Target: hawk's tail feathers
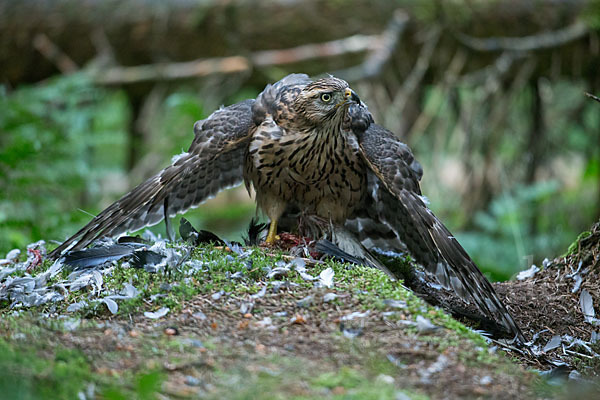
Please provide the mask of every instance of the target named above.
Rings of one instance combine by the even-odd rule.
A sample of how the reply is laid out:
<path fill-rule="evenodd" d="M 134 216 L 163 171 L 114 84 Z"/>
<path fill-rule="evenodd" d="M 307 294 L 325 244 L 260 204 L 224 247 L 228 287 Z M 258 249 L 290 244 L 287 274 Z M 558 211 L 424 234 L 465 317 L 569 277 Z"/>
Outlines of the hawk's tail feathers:
<path fill-rule="evenodd" d="M 435 275 L 441 285 L 456 292 L 459 297 L 469 302 L 473 302 L 487 316 L 498 322 L 508 331 L 515 336 L 523 343 L 525 342 L 522 332 L 492 286 L 456 239 L 437 217 L 427 208 L 420 196 L 412 192 L 401 190 L 400 199 L 405 208 L 411 216 L 408 229 L 416 230 L 422 242 L 416 246 L 410 240 L 406 243 L 414 257 L 431 273 Z M 423 242 L 427 248 L 425 253 L 422 248 Z"/>
<path fill-rule="evenodd" d="M 158 223 L 162 218 L 161 210 L 152 210 L 152 204 L 159 203 L 162 207 L 162 203 L 156 196 L 161 193 L 162 185 L 159 174 L 145 181 L 101 212 L 75 234 L 66 240 L 49 254 L 49 258 L 54 259 L 59 257 L 67 250 L 77 250 L 83 248 L 98 238 L 105 236 L 114 236 L 129 230 L 137 230 L 144 226 Z M 129 219 L 136 214 L 144 214 L 143 218 L 137 221 Z"/>

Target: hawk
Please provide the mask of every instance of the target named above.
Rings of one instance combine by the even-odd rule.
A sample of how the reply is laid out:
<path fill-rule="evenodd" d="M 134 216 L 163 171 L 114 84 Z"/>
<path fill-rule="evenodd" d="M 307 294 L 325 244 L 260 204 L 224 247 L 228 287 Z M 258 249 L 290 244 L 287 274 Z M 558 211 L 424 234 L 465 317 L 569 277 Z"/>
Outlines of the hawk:
<path fill-rule="evenodd" d="M 450 289 L 467 302 L 473 302 L 482 313 L 498 323 L 524 343 L 521 331 L 491 285 L 451 233 L 427 206 L 420 189 L 421 167 L 408 147 L 397 139 L 392 133 L 374 122 L 367 108 L 345 81 L 331 76 L 313 81 L 305 74 L 292 74 L 265 88 L 259 96 L 221 109 L 194 125 L 195 137 L 188 151 L 176 157 L 171 165 L 135 188 L 99 214 L 90 222 L 52 252 L 49 257 L 57 258 L 67 250 L 79 250 L 102 236 L 114 236 L 158 223 L 165 215 L 173 216 L 199 204 L 222 190 L 245 182 L 247 188 L 254 187 L 257 206 L 271 220 L 266 243 L 273 243 L 277 237 L 277 224 L 287 208 L 294 207 L 304 212 L 346 227 L 368 248 L 399 250 L 406 248 L 415 259 L 446 288 Z"/>

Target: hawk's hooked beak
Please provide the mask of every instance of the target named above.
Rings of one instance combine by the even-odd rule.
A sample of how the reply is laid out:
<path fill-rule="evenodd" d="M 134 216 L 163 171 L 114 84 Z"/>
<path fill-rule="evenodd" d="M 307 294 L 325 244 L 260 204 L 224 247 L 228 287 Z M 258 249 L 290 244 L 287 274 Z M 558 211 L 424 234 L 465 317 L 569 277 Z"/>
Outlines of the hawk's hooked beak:
<path fill-rule="evenodd" d="M 346 101 L 352 101 L 360 105 L 362 104 L 360 99 L 359 97 L 352 89 L 348 88 L 345 90 L 345 94 L 344 97 Z"/>

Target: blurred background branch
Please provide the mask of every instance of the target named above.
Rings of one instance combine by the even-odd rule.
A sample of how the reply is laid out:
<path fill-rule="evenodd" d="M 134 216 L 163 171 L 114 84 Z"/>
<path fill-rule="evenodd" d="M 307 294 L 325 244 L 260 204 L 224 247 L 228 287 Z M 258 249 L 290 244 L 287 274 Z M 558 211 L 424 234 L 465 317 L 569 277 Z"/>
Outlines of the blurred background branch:
<path fill-rule="evenodd" d="M 491 37 L 483 39 L 474 37 L 458 32 L 455 34 L 458 41 L 471 49 L 484 52 L 499 51 L 514 51 L 518 52 L 533 51 L 557 47 L 579 39 L 589 34 L 589 29 L 585 23 L 578 21 L 569 26 L 549 32 L 533 35 L 521 37 Z"/>
<path fill-rule="evenodd" d="M 496 278 L 506 278 L 522 267 L 524 258 L 538 261 L 561 253 L 576 235 L 600 217 L 600 111 L 594 97 L 600 93 L 600 3 L 596 0 L 485 1 L 319 0 L 296 1 L 159 1 L 153 0 L 57 1 L 26 0 L 0 3 L 0 215 L 0 253 L 41 238 L 61 240 L 90 217 L 76 208 L 95 213 L 169 162 L 171 156 L 186 149 L 192 138 L 192 124 L 220 106 L 256 96 L 265 85 L 295 71 L 315 76 L 330 73 L 350 81 L 378 121 L 408 143 L 424 166 L 423 190 L 431 200 L 433 209 L 446 221 L 478 263 Z M 254 211 L 243 189 L 225 193 L 188 216 L 193 223 L 226 235 L 235 235 Z"/>

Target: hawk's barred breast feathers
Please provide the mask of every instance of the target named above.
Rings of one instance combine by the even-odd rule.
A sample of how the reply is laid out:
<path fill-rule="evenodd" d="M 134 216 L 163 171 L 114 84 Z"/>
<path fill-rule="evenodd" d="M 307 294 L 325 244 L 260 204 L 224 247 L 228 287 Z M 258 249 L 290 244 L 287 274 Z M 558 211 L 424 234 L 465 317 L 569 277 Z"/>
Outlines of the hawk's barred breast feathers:
<path fill-rule="evenodd" d="M 261 119 L 250 142 L 245 167 L 245 181 L 254 186 L 258 205 L 271 219 L 278 219 L 288 205 L 295 205 L 310 213 L 342 223 L 360 202 L 366 187 L 366 174 L 365 167 L 358 154 L 358 144 L 354 136 L 344 132 L 343 128 L 347 107 L 344 91 L 348 86 L 347 82 L 334 78 L 325 78 L 308 84 L 293 82 L 279 87 L 277 95 L 272 93 L 276 85 L 267 88 L 257 99 L 255 108 L 261 108 Z M 331 97 L 331 102 L 325 102 L 320 97 L 323 93 Z"/>

